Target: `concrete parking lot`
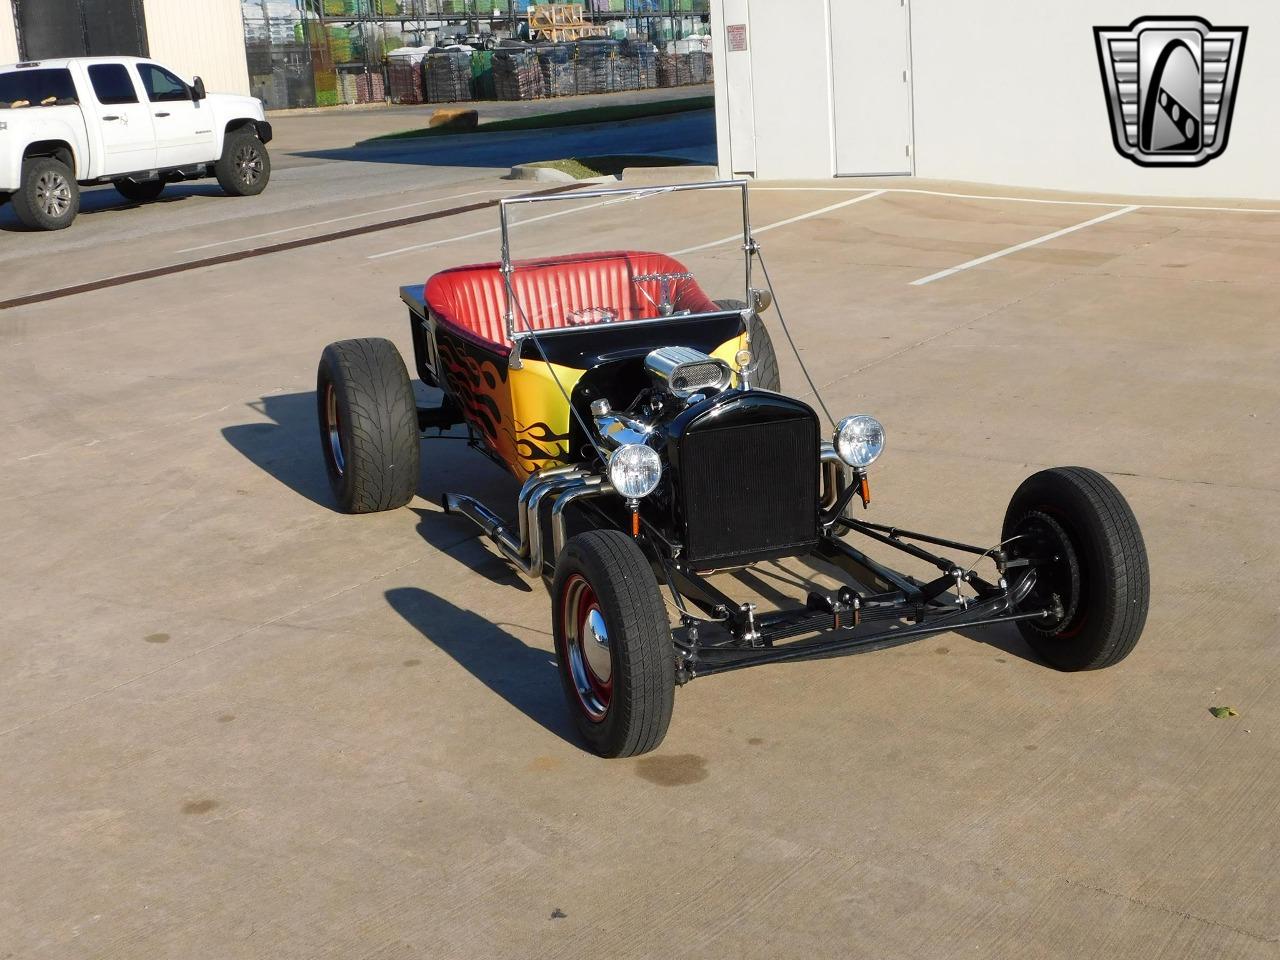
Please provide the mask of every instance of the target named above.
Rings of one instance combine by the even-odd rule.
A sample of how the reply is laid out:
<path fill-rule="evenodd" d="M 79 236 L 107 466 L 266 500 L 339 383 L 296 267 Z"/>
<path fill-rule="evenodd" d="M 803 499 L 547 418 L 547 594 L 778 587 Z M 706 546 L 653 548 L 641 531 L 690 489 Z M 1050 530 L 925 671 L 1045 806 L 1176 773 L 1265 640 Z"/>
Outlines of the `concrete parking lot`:
<path fill-rule="evenodd" d="M 786 317 L 833 412 L 871 411 L 886 423 L 890 446 L 874 472 L 873 518 L 989 543 L 1019 480 L 1044 465 L 1084 463 L 1108 474 L 1130 499 L 1145 533 L 1154 584 L 1148 629 L 1131 658 L 1108 672 L 1063 675 L 1038 662 L 1012 629 L 952 634 L 868 656 L 748 670 L 682 687 L 666 744 L 640 760 L 602 762 L 576 742 L 554 673 L 546 590 L 521 580 L 464 521 L 440 513 L 441 492 L 462 489 L 506 509 L 515 485 L 461 443 L 425 446 L 420 497 L 406 510 L 353 518 L 333 512 L 314 427 L 314 364 L 327 341 L 383 334 L 410 351 L 397 286 L 498 252 L 489 208 L 145 278 L 127 275 L 500 197 L 521 189 L 486 166 L 442 170 L 402 159 L 284 158 L 263 198 L 232 201 L 196 184 L 178 202 L 128 209 L 107 200 L 61 236 L 0 232 L 0 301 L 85 284 L 81 292 L 0 310 L 0 525 L 6 540 L 0 591 L 0 958 L 784 957 L 1276 957 L 1280 952 L 1280 708 L 1277 704 L 1280 550 L 1280 338 L 1275 329 L 1280 208 L 1037 194 L 970 185 L 885 180 L 754 185 L 751 208 Z M 563 242 L 608 238 L 610 209 L 587 209 L 547 226 Z M 672 250 L 718 239 L 694 208 L 667 226 Z M 795 360 L 783 353 L 783 384 L 806 396 Z M 1210 705 L 1234 705 L 1240 716 L 1215 720 Z"/>

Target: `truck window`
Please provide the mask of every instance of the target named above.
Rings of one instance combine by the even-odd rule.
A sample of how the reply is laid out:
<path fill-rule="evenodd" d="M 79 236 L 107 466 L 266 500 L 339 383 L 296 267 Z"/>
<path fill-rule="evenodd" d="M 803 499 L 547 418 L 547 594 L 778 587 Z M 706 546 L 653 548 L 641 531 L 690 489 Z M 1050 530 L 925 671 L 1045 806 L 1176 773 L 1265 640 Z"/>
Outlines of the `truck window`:
<path fill-rule="evenodd" d="M 143 86 L 152 102 L 181 101 L 191 99 L 191 92 L 185 82 L 169 71 L 155 64 L 141 63 L 137 67 Z"/>
<path fill-rule="evenodd" d="M 135 87 L 124 64 L 95 64 L 88 67 L 89 77 L 98 101 L 104 105 L 130 104 L 138 102 Z"/>
<path fill-rule="evenodd" d="M 74 104 L 76 100 L 75 86 L 69 70 L 64 69 L 24 69 L 0 74 L 0 108 L 8 108 L 18 104 L 34 106 L 55 104 L 59 105 Z"/>

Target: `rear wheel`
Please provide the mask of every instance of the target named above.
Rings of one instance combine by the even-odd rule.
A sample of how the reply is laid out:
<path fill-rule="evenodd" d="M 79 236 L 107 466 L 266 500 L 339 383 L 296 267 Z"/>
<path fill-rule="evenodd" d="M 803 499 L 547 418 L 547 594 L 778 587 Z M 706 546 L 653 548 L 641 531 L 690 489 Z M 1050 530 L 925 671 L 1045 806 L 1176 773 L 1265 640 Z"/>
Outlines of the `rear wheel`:
<path fill-rule="evenodd" d="M 270 179 L 271 165 L 269 153 L 252 128 L 245 127 L 227 133 L 222 154 L 215 164 L 215 175 L 222 189 L 228 194 L 234 196 L 252 196 L 260 194 L 266 187 Z"/>
<path fill-rule="evenodd" d="M 72 172 L 63 162 L 52 157 L 34 157 L 23 162 L 21 187 L 11 195 L 14 211 L 20 222 L 30 228 L 49 231 L 63 229 L 70 225 L 78 213 L 80 205 L 80 191 Z"/>
<path fill-rule="evenodd" d="M 781 392 L 780 373 L 777 357 L 769 333 L 758 313 L 753 311 L 748 321 L 747 330 L 752 357 L 753 370 L 750 377 L 751 386 L 775 392 Z M 726 310 L 746 310 L 746 303 L 739 300 L 728 299 L 715 301 L 718 306 Z"/>
<path fill-rule="evenodd" d="M 330 484 L 342 512 L 367 513 L 398 508 L 408 503 L 416 492 L 420 466 L 420 440 L 415 399 L 404 362 L 394 344 L 380 337 L 334 342 L 324 349 L 317 374 L 317 395 L 320 438 Z"/>
<path fill-rule="evenodd" d="M 161 180 L 138 181 L 123 179 L 114 181 L 113 185 L 119 194 L 126 199 L 133 202 L 146 202 L 156 200 L 165 188 L 165 182 Z"/>
<path fill-rule="evenodd" d="M 1079 467 L 1063 467 L 1040 471 L 1023 482 L 1013 496 L 1005 516 L 1002 539 L 1016 538 L 1006 548 L 1011 557 L 1032 559 L 1037 585 L 1020 606 L 1025 610 L 1055 608 L 1053 615 L 1017 623 L 1022 635 L 1039 655 L 1056 668 L 1069 671 L 1096 669 L 1116 664 L 1131 652 L 1144 628 L 1149 602 L 1149 568 L 1144 542 L 1134 514 L 1117 487 L 1096 471 Z"/>
<path fill-rule="evenodd" d="M 635 756 L 655 749 L 664 740 L 674 705 L 675 659 L 668 622 L 657 584 L 647 559 L 633 540 L 617 530 L 595 530 L 572 537 L 557 562 L 552 591 L 554 640 L 563 688 L 578 729 L 593 751 L 605 757 Z"/>

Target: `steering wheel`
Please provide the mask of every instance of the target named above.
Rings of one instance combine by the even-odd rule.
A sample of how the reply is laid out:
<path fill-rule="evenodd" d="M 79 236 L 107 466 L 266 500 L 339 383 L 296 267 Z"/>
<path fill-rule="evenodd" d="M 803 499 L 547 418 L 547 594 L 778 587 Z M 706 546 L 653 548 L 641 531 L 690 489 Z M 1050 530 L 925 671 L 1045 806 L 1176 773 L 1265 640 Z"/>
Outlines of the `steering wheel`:
<path fill-rule="evenodd" d="M 660 283 L 659 294 L 660 300 L 656 303 L 643 286 L 639 286 L 640 293 L 658 310 L 660 316 L 670 316 L 675 312 L 671 299 L 671 282 L 677 280 L 693 280 L 693 274 L 687 271 L 679 272 L 663 272 L 637 275 L 631 278 L 632 283 L 639 285 L 645 283 L 657 281 Z"/>

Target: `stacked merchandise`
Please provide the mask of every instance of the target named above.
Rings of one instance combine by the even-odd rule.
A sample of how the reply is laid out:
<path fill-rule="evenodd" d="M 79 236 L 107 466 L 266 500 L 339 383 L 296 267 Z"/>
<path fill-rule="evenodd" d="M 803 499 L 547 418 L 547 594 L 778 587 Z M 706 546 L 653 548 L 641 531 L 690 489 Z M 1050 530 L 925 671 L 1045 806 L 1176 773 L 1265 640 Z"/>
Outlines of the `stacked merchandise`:
<path fill-rule="evenodd" d="M 425 99 L 423 80 L 422 61 L 406 57 L 390 57 L 388 61 L 388 77 L 390 98 L 394 103 L 422 104 Z"/>
<path fill-rule="evenodd" d="M 465 101 L 473 99 L 472 92 L 472 78 L 471 53 L 457 51 L 430 53 L 424 59 L 425 93 L 427 102 L 444 102 Z"/>
<path fill-rule="evenodd" d="M 618 85 L 615 73 L 615 67 L 618 57 L 619 42 L 608 40 L 584 40 L 577 43 L 576 72 L 576 93 L 581 94 L 605 93 L 618 89 L 625 89 Z"/>
<path fill-rule="evenodd" d="M 657 47 L 651 43 L 637 40 L 629 40 L 622 45 L 622 62 L 624 68 L 620 76 L 623 82 L 621 89 L 650 89 L 658 86 L 656 66 L 657 60 Z"/>
<path fill-rule="evenodd" d="M 357 78 L 354 73 L 347 71 L 338 72 L 337 87 L 339 102 L 349 104 L 357 102 Z"/>
<path fill-rule="evenodd" d="M 385 81 L 379 70 L 356 75 L 355 93 L 357 103 L 377 103 L 386 101 Z"/>
<path fill-rule="evenodd" d="M 530 48 L 500 48 L 493 53 L 493 73 L 495 92 L 499 100 L 528 100 L 540 98 L 544 95 L 543 77 L 535 51 Z"/>
<path fill-rule="evenodd" d="M 568 96 L 576 93 L 576 85 L 574 47 L 568 44 L 546 44 L 535 47 L 543 82 L 543 95 L 549 97 Z"/>
<path fill-rule="evenodd" d="M 699 84 L 711 82 L 712 78 L 712 73 L 709 54 L 703 52 L 701 48 L 695 47 L 688 53 L 689 77 L 688 83 Z"/>

